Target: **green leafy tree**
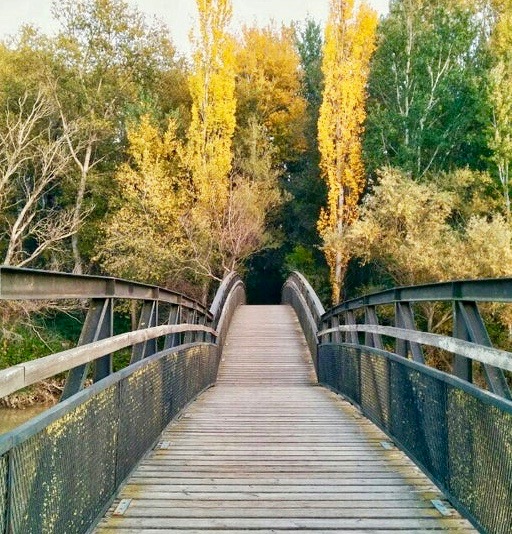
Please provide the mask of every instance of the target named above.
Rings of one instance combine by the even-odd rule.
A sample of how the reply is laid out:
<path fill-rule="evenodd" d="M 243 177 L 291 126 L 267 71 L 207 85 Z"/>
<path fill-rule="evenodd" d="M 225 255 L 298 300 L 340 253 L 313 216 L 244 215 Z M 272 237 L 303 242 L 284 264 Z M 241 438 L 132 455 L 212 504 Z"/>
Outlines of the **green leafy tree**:
<path fill-rule="evenodd" d="M 491 63 L 491 68 L 488 73 L 487 97 L 490 110 L 490 120 L 488 145 L 492 153 L 491 158 L 497 170 L 499 182 L 501 184 L 504 208 L 508 220 L 510 220 L 511 209 L 510 194 L 510 169 L 512 162 L 512 2 L 507 0 L 496 5 L 496 20 L 489 43 Z"/>
<path fill-rule="evenodd" d="M 400 168 L 419 178 L 430 172 L 466 165 L 477 166 L 484 144 L 476 132 L 484 130 L 476 121 L 481 100 L 478 88 L 481 65 L 482 18 L 476 14 L 477 8 L 474 4 L 460 0 L 395 0 L 391 3 L 390 14 L 379 24 L 377 50 L 373 58 L 369 83 L 368 118 L 365 145 L 365 158 L 371 170 L 388 165 Z"/>
<path fill-rule="evenodd" d="M 372 195 L 368 195 L 362 205 L 359 219 L 351 226 L 344 239 L 335 245 L 345 249 L 347 255 L 358 258 L 363 264 L 370 263 L 381 271 L 381 278 L 391 278 L 391 285 L 398 286 L 445 281 L 454 279 L 511 276 L 512 272 L 512 230 L 501 214 L 490 216 L 489 212 L 495 204 L 491 178 L 488 174 L 464 170 L 438 176 L 436 181 L 417 181 L 399 170 L 388 168 L 380 172 L 379 183 L 375 187 Z M 439 306 L 425 306 L 424 313 L 430 330 L 434 331 L 444 324 L 450 313 L 439 313 Z"/>
<path fill-rule="evenodd" d="M 323 75 L 321 67 L 322 63 L 322 54 L 323 40 L 322 29 L 319 23 L 309 17 L 302 25 L 295 24 L 295 42 L 300 58 L 300 62 L 302 73 L 302 93 L 308 104 L 310 110 L 318 112 L 322 99 Z"/>
<path fill-rule="evenodd" d="M 389 168 L 381 171 L 379 183 L 363 202 L 359 219 L 355 222 L 342 246 L 346 247 L 352 256 L 356 256 L 366 261 L 376 261 L 393 279 L 394 285 L 410 285 L 462 278 L 504 276 L 512 274 L 512 253 L 511 230 L 499 213 L 491 217 L 489 213 L 496 204 L 489 174 L 465 170 L 438 176 L 436 180 L 420 182 L 398 170 Z"/>
<path fill-rule="evenodd" d="M 100 218 L 106 207 L 103 198 L 108 197 L 108 189 L 102 181 L 102 174 L 113 170 L 122 151 L 124 139 L 123 120 L 130 106 L 140 101 L 143 96 L 150 95 L 162 72 L 175 66 L 175 54 L 166 29 L 162 24 L 148 25 L 141 13 L 131 7 L 123 0 L 64 0 L 54 3 L 53 14 L 62 27 L 54 42 L 54 61 L 46 72 L 47 82 L 51 93 L 59 108 L 63 133 L 74 162 L 76 171 L 76 184 L 72 196 L 74 200 L 74 218 L 77 223 L 82 217 L 83 211 L 95 208 L 95 215 Z M 79 243 L 80 233 L 72 237 L 72 249 L 74 261 L 74 272 L 83 272 L 83 248 Z"/>

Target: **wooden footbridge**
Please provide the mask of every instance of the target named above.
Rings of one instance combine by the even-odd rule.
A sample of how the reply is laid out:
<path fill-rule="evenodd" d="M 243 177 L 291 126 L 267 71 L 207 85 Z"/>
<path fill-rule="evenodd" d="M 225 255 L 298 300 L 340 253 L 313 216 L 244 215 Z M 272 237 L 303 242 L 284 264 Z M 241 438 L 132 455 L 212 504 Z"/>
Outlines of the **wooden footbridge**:
<path fill-rule="evenodd" d="M 46 413 L 0 439 L 0 533 L 213 533 L 310 533 L 480 532 L 512 533 L 512 405 L 506 374 L 512 370 L 512 355 L 491 346 L 477 306 L 478 301 L 512 302 L 512 280 L 461 282 L 395 290 L 351 301 L 325 312 L 309 285 L 299 273 L 292 274 L 283 288 L 283 304 L 274 306 L 246 306 L 242 281 L 233 273 L 226 278 L 209 310 L 181 295 L 148 286 L 111 279 L 54 274 L 2 268 L 0 295 L 4 299 L 91 298 L 79 347 L 0 372 L 0 396 L 68 368 L 70 372 L 63 401 Z M 414 306 L 427 300 L 453 305 L 454 336 L 441 336 L 415 329 Z M 116 335 L 111 324 L 116 301 L 127 298 L 141 300 L 139 330 Z M 426 366 L 423 354 L 425 347 L 447 350 L 454 354 L 453 373 L 444 373 Z M 112 373 L 113 352 L 131 347 L 131 365 Z M 482 389 L 473 384 L 473 370 L 480 364 L 488 385 Z M 94 384 L 84 388 L 86 376 L 93 376 Z M 394 308 L 394 322 L 389 320 L 390 303 Z"/>

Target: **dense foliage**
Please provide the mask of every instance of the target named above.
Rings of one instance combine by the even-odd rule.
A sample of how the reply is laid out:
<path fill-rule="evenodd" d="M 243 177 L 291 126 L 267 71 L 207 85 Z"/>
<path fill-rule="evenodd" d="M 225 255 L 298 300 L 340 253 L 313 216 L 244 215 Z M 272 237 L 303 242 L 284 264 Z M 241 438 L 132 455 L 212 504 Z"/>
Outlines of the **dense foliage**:
<path fill-rule="evenodd" d="M 355 286 L 402 284 L 465 277 L 511 275 L 510 164 L 512 157 L 512 6 L 509 0 L 392 0 L 389 14 L 378 21 L 364 4 L 354 12 L 354 2 L 331 1 L 331 14 L 325 31 L 312 19 L 287 27 L 243 27 L 238 34 L 229 33 L 232 10 L 230 0 L 197 0 L 199 26 L 192 39 L 193 53 L 190 59 L 178 55 L 166 26 L 149 20 L 123 0 L 67 0 L 54 3 L 59 32 L 50 38 L 27 26 L 0 46 L 0 261 L 8 265 L 117 275 L 167 285 L 207 298 L 213 281 L 234 268 L 247 271 L 252 296 L 278 289 L 286 269 L 304 270 L 325 300 L 355 293 Z"/>

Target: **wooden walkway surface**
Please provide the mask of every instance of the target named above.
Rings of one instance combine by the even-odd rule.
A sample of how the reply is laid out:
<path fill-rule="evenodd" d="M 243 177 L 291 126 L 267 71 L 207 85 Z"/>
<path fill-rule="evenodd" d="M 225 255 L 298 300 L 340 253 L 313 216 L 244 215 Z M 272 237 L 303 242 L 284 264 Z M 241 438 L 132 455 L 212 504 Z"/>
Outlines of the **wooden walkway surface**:
<path fill-rule="evenodd" d="M 415 533 L 443 530 L 453 532 L 475 532 L 457 513 L 445 518 L 432 506 L 431 499 L 440 498 L 440 493 L 403 453 L 395 449 L 387 450 L 380 443 L 387 441 L 386 436 L 339 397 L 315 384 L 307 347 L 293 310 L 286 306 L 244 306 L 238 309 L 228 336 L 217 384 L 198 399 L 162 435 L 166 449 L 157 448 L 142 462 L 97 530 L 99 534 L 135 534 L 172 532 L 178 534 L 255 532 L 259 534 L 303 532 L 308 533 Z M 132 499 L 123 516 L 111 515 L 120 499 Z"/>

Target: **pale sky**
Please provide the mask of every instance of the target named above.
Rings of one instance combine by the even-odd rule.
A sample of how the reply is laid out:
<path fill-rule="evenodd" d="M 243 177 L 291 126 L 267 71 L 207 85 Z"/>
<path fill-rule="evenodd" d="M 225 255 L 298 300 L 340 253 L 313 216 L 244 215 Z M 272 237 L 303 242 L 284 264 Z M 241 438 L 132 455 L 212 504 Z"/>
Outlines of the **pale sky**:
<path fill-rule="evenodd" d="M 328 9 L 328 0 L 232 0 L 234 13 L 235 27 L 241 24 L 255 22 L 259 25 L 266 25 L 271 19 L 278 23 L 288 23 L 294 20 L 304 20 L 309 14 L 313 19 L 323 22 L 326 17 Z M 188 34 L 194 20 L 195 8 L 195 0 L 128 0 L 129 4 L 136 6 L 139 10 L 150 16 L 155 15 L 169 26 L 172 38 L 178 49 L 183 52 L 188 49 Z M 55 24 L 51 16 L 51 10 L 52 0 L 0 0 L 0 39 L 17 32 L 21 25 L 29 22 L 46 33 L 52 33 L 55 29 Z M 369 0 L 370 4 L 381 14 L 386 13 L 388 9 L 389 0 Z"/>

